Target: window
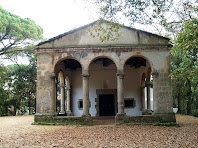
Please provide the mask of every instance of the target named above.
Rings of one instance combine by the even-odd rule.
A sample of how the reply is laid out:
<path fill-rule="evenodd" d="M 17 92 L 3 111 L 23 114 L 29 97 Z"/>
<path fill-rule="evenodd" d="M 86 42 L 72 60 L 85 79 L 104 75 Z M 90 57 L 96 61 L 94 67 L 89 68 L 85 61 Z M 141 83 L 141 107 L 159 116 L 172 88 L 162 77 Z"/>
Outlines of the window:
<path fill-rule="evenodd" d="M 79 99 L 78 104 L 78 108 L 82 110 L 83 108 L 83 99 Z"/>
<path fill-rule="evenodd" d="M 79 99 L 78 104 L 78 108 L 81 110 L 83 110 L 83 99 Z M 91 102 L 89 102 L 89 107 L 91 107 Z"/>
<path fill-rule="evenodd" d="M 135 106 L 135 102 L 134 98 L 127 98 L 124 100 L 125 106 L 125 108 L 134 108 Z"/>

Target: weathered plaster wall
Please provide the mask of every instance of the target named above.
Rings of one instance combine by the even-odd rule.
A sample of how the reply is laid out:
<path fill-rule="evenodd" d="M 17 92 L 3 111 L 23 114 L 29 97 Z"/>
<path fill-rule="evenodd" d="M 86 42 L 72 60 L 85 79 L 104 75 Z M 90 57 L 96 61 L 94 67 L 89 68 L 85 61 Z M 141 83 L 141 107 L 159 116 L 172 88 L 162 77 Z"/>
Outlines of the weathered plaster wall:
<path fill-rule="evenodd" d="M 90 67 L 89 90 L 89 95 L 91 104 L 90 113 L 92 116 L 96 116 L 96 109 L 95 107 L 96 103 L 95 101 L 97 97 L 96 90 L 99 89 L 117 89 L 117 79 L 116 75 L 117 71 L 115 65 L 111 65 L 106 67 L 103 67 L 100 62 L 98 63 L 92 63 Z M 127 115 L 141 115 L 141 96 L 140 92 L 141 92 L 140 88 L 141 82 L 141 77 L 142 73 L 146 71 L 146 68 L 140 68 L 136 69 L 128 66 L 125 67 L 124 89 L 124 98 L 134 98 L 136 103 L 134 104 L 136 104 L 134 108 L 125 108 L 125 111 Z M 72 72 L 72 78 L 71 82 L 72 90 L 72 104 L 73 112 L 75 116 L 81 116 L 83 112 L 83 111 L 78 108 L 78 101 L 79 99 L 83 99 L 82 88 L 82 82 L 81 71 L 77 70 Z"/>
<path fill-rule="evenodd" d="M 158 110 L 164 107 L 163 111 L 170 112 L 171 105 L 172 99 L 171 100 L 170 82 L 170 78 L 168 77 L 169 71 L 169 51 L 159 51 L 153 50 L 155 51 L 147 50 L 136 50 L 125 52 L 118 52 L 108 51 L 107 47 L 107 51 L 97 52 L 87 52 L 86 54 L 75 52 L 76 53 L 58 52 L 53 52 L 53 50 L 49 50 L 49 54 L 38 53 L 38 71 L 37 79 L 38 77 L 37 88 L 37 113 L 50 113 L 54 111 L 53 98 L 54 94 L 53 93 L 53 85 L 51 85 L 53 81 L 50 76 L 55 70 L 56 65 L 62 60 L 69 58 L 73 58 L 79 61 L 82 66 L 82 71 L 79 71 L 78 76 L 79 80 L 75 79 L 75 74 L 71 74 L 72 78 L 72 83 L 75 82 L 77 87 L 78 87 L 73 94 L 77 94 L 76 98 L 82 99 L 82 79 L 81 74 L 85 71 L 89 72 L 89 67 L 91 62 L 95 59 L 101 57 L 107 57 L 114 61 L 117 69 L 115 73 L 117 73 L 118 68 L 120 70 L 124 69 L 124 65 L 127 60 L 132 57 L 136 57 L 136 56 L 145 58 L 149 61 L 151 65 L 152 71 L 156 71 L 163 74 L 159 74 L 159 80 L 157 80 L 156 92 L 155 94 L 157 99 L 154 102 L 154 109 Z M 90 85 L 92 85 L 92 74 L 91 73 L 90 81 Z M 111 88 L 116 88 L 116 84 L 112 84 Z M 161 103 L 165 104 L 161 106 L 157 106 L 156 104 Z M 90 98 L 94 98 L 94 94 L 90 94 Z M 127 91 L 126 93 L 127 87 L 125 91 L 126 96 L 124 97 L 128 97 Z M 75 115 L 81 115 L 82 110 L 78 113 Z M 139 82 L 135 82 L 140 79 L 134 79 L 135 84 Z M 165 80 L 167 84 L 160 85 L 163 81 L 165 84 Z M 91 86 L 90 93 L 94 91 Z M 126 72 L 124 77 L 129 77 Z M 165 93 L 162 93 L 165 88 L 167 92 Z M 137 101 L 137 105 L 140 106 L 140 102 Z M 126 109 L 125 111 L 129 114 L 129 111 Z M 132 76 L 137 74 L 131 73 Z M 169 93 L 168 98 L 166 94 Z M 93 102 L 92 106 L 95 106 Z M 93 109 L 93 114 L 95 114 L 94 111 Z M 95 76 L 99 73 L 96 73 Z M 138 76 L 141 77 L 141 74 Z M 105 80 L 107 83 L 109 82 Z M 96 84 L 96 86 L 98 85 L 100 84 Z M 138 89 L 140 88 L 136 88 L 136 90 Z M 160 89 L 157 88 L 160 87 Z M 162 99 L 166 98 L 168 99 Z M 129 81 L 125 82 L 126 83 Z M 125 84 L 128 85 L 130 84 Z M 127 86 L 130 87 L 132 86 Z"/>
<path fill-rule="evenodd" d="M 55 40 L 52 41 L 44 44 L 39 47 L 45 48 L 58 47 L 75 46 L 100 45 L 130 45 L 128 44 L 137 45 L 167 45 L 169 40 L 165 38 L 149 33 L 126 27 L 120 27 L 119 32 L 121 35 L 118 40 L 112 41 L 107 41 L 101 42 L 98 37 L 92 38 L 88 32 L 89 32 L 88 29 L 89 27 L 83 29 L 77 30 L 74 32 L 69 33 L 65 36 L 60 37 Z M 105 28 L 106 26 L 106 24 L 101 25 Z M 94 36 L 97 36 L 95 32 L 94 31 L 92 33 L 96 35 Z"/>

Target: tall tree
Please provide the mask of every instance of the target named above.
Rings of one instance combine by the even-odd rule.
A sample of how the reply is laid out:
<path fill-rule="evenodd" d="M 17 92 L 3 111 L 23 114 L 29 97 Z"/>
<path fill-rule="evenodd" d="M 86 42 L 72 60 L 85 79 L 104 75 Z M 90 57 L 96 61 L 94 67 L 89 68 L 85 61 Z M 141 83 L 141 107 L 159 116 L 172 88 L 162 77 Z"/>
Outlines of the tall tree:
<path fill-rule="evenodd" d="M 23 46 L 29 45 L 38 40 L 43 39 L 43 35 L 42 37 L 43 32 L 42 28 L 35 23 L 35 22 L 28 18 L 26 18 L 24 19 L 5 10 L 1 7 L 0 8 L 0 55 L 3 55 L 17 50 L 21 50 Z"/>
<path fill-rule="evenodd" d="M 10 80 L 11 92 L 11 103 L 15 108 L 15 114 L 17 109 L 18 110 L 23 114 L 27 112 L 28 109 L 30 115 L 31 114 L 36 111 L 35 110 L 36 89 L 36 56 L 34 53 L 30 52 L 26 53 L 26 54 L 29 58 L 30 64 L 28 65 L 13 65 L 9 66 L 10 72 L 9 76 L 13 79 Z"/>
<path fill-rule="evenodd" d="M 177 80 L 181 80 L 185 81 L 185 85 L 187 86 L 187 90 L 188 90 L 186 95 L 187 97 L 187 114 L 192 114 L 192 104 L 195 99 L 195 96 L 198 90 L 198 40 L 198 19 L 192 19 L 192 20 L 186 23 L 184 27 L 179 34 L 177 39 L 175 40 L 175 44 L 171 52 L 172 56 L 172 68 L 173 68 L 172 72 L 172 76 L 177 82 Z"/>
<path fill-rule="evenodd" d="M 8 111 L 6 106 L 6 102 L 8 98 L 9 94 L 8 96 L 8 90 L 6 88 L 6 80 L 8 80 L 8 75 L 6 67 L 5 67 L 2 65 L 0 65 L 0 116 L 2 116 L 7 115 Z"/>
<path fill-rule="evenodd" d="M 98 8 L 100 13 L 100 17 L 108 20 L 120 23 L 121 22 L 122 24 L 122 19 L 125 18 L 124 20 L 128 19 L 128 21 L 131 25 L 138 24 L 151 25 L 156 29 L 159 34 L 169 36 L 177 36 L 177 34 L 186 23 L 193 18 L 194 18 L 198 17 L 197 13 L 198 9 L 198 1 L 196 0 L 190 0 L 192 1 L 186 0 L 133 0 L 88 0 L 88 2 L 93 4 Z"/>

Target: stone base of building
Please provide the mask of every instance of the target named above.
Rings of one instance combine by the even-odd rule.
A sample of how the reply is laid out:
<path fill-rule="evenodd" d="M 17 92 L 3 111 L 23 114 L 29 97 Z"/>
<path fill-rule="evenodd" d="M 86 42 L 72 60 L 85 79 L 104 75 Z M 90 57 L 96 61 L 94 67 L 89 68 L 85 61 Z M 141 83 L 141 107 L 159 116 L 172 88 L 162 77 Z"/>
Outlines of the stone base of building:
<path fill-rule="evenodd" d="M 46 124 L 55 125 L 93 125 L 93 122 L 91 117 L 84 117 L 68 116 L 61 116 L 45 115 L 35 115 L 34 118 L 34 123 L 32 124 L 39 125 L 48 125 Z"/>
<path fill-rule="evenodd" d="M 116 124 L 116 125 L 127 124 L 155 124 L 153 125 L 160 124 L 168 123 L 170 124 L 171 122 L 171 125 L 177 125 L 175 115 L 174 113 L 169 113 L 171 114 L 156 114 L 150 115 L 134 116 L 127 116 L 125 115 L 121 116 L 117 116 L 115 117 L 116 121 L 115 120 Z"/>
<path fill-rule="evenodd" d="M 177 125 L 175 115 L 174 113 L 170 113 L 168 114 L 155 114 L 151 115 L 133 116 L 128 116 L 124 114 L 119 114 L 115 116 L 115 121 L 116 125 L 126 124 L 130 125 L 141 124 L 163 125 Z M 35 115 L 33 124 L 38 125 L 42 124 L 43 125 L 49 124 L 52 125 L 93 125 L 93 117 L 89 116 L 83 116 L 79 117 L 73 116 L 65 116 L 47 115 Z"/>

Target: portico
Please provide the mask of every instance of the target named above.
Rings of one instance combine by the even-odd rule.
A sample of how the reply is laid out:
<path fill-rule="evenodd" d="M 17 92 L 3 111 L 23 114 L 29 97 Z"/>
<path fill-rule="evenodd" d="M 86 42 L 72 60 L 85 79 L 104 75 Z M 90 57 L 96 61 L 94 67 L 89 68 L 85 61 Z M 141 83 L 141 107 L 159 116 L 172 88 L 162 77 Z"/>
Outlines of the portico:
<path fill-rule="evenodd" d="M 68 118 L 75 124 L 80 124 L 84 121 L 90 124 L 93 116 L 100 116 L 102 109 L 112 108 L 115 114 L 117 123 L 134 122 L 131 118 L 136 117 L 141 118 L 136 122 L 151 122 L 151 121 L 144 118 L 153 118 L 152 122 L 162 121 L 169 122 L 175 122 L 175 116 L 172 110 L 171 83 L 170 84 L 169 71 L 170 71 L 169 62 L 170 47 L 168 38 L 163 37 L 146 32 L 123 26 L 119 28 L 122 33 L 118 41 L 107 41 L 101 42 L 99 39 L 90 37 L 87 33 L 88 28 L 97 24 L 94 21 L 93 23 L 55 37 L 39 44 L 36 51 L 38 67 L 37 72 L 37 105 L 36 109 L 35 122 L 48 122 L 68 124 Z M 101 106 L 100 101 L 108 104 Z M 151 92 L 153 95 L 151 102 Z M 104 98 L 101 100 L 102 94 Z M 57 97 L 60 96 L 60 101 Z M 151 106 L 153 102 L 153 109 Z"/>

